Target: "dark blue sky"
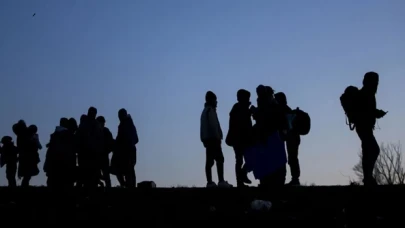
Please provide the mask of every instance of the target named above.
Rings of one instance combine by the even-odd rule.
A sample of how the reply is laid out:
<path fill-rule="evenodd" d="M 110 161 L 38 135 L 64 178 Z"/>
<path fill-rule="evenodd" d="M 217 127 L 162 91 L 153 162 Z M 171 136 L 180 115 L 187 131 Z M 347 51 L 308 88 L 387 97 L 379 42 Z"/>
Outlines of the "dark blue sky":
<path fill-rule="evenodd" d="M 115 136 L 118 123 L 117 111 L 124 106 L 131 113 L 139 131 L 138 162 L 136 169 L 139 181 L 154 180 L 159 186 L 192 185 L 205 186 L 204 164 L 205 152 L 199 138 L 200 115 L 203 108 L 205 91 L 213 90 L 219 98 L 218 114 L 225 134 L 228 129 L 228 114 L 236 98 L 236 91 L 242 87 L 253 92 L 252 103 L 256 98 L 254 91 L 258 84 L 267 84 L 287 94 L 290 106 L 294 108 L 298 106 L 311 114 L 313 123 L 311 134 L 303 138 L 300 154 L 302 170 L 302 182 L 321 184 L 347 184 L 349 179 L 343 175 L 352 175 L 351 167 L 357 162 L 360 143 L 355 133 L 349 131 L 338 98 L 348 84 L 360 85 L 364 73 L 371 70 L 376 71 L 382 76 L 378 97 L 379 107 L 390 111 L 386 118 L 378 122 L 382 130 L 375 131 L 379 141 L 387 142 L 404 140 L 405 110 L 403 104 L 405 76 L 405 2 L 401 0 L 320 1 L 316 0 L 299 1 L 241 0 L 202 1 L 174 0 L 169 1 L 129 0 L 110 1 L 102 0 L 37 0 L 1 0 L 0 5 L 0 102 L 1 106 L 0 135 L 12 135 L 11 125 L 23 117 L 29 124 L 38 124 L 41 142 L 46 144 L 60 117 L 80 117 L 92 104 L 107 118 L 107 125 Z M 223 144 L 225 159 L 225 178 L 234 183 L 234 155 L 232 149 Z M 43 173 L 33 179 L 33 184 L 45 184 L 45 179 Z M 0 184 L 6 184 L 3 168 L 0 172 Z M 45 150 L 40 154 L 43 162 Z"/>

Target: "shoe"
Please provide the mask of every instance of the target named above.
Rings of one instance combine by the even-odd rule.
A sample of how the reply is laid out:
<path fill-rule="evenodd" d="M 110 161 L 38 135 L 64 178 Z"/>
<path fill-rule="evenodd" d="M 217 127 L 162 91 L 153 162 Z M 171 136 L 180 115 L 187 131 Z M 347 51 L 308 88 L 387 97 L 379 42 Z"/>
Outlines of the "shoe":
<path fill-rule="evenodd" d="M 216 183 L 214 182 L 208 182 L 206 186 L 208 188 L 213 188 L 217 187 Z"/>
<path fill-rule="evenodd" d="M 218 187 L 223 188 L 230 188 L 234 186 L 230 184 L 226 181 L 222 181 L 218 183 Z"/>
<path fill-rule="evenodd" d="M 377 181 L 373 178 L 372 178 L 368 180 L 367 179 L 363 179 L 363 182 L 365 186 L 376 186 L 378 185 Z"/>
<path fill-rule="evenodd" d="M 237 188 L 248 188 L 249 186 L 242 183 L 238 183 L 240 184 L 237 184 Z"/>
<path fill-rule="evenodd" d="M 297 179 L 293 179 L 286 185 L 291 186 L 300 186 L 300 181 Z"/>
<path fill-rule="evenodd" d="M 252 182 L 248 177 L 246 174 L 242 179 L 243 183 L 247 184 L 251 184 Z"/>

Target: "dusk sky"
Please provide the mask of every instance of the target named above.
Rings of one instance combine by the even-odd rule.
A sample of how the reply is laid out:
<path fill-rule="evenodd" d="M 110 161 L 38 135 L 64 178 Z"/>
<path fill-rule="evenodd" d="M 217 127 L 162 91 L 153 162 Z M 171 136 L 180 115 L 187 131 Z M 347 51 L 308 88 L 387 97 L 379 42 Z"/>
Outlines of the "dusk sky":
<path fill-rule="evenodd" d="M 347 85 L 361 86 L 363 76 L 368 70 L 380 73 L 380 85 L 377 97 L 378 107 L 390 112 L 378 123 L 380 129 L 375 131 L 378 142 L 405 142 L 405 12 L 405 0 L 343 0 L 339 1 L 325 0 L 204 0 L 116 0 L 0 0 L 0 136 L 9 135 L 16 139 L 10 127 L 20 119 L 38 126 L 41 143 L 45 145 L 61 117 L 75 117 L 78 121 L 81 114 L 86 113 L 89 106 L 95 106 L 107 121 L 107 125 L 115 137 L 118 124 L 117 111 L 124 106 L 132 116 L 139 134 L 137 173 L 138 181 L 154 180 L 158 187 L 185 186 L 205 186 L 205 150 L 200 140 L 200 116 L 203 109 L 205 92 L 210 89 L 218 95 L 218 116 L 225 136 L 228 130 L 229 112 L 236 99 L 237 90 L 243 88 L 252 92 L 251 102 L 256 105 L 255 87 L 260 84 L 270 85 L 277 91 L 284 91 L 292 108 L 300 107 L 312 116 L 312 128 L 310 134 L 302 138 L 300 153 L 302 183 L 321 185 L 344 185 L 349 183 L 349 176 L 354 176 L 352 168 L 358 161 L 360 142 L 356 134 L 348 129 L 339 98 Z M 225 158 L 225 178 L 235 185 L 234 151 L 223 142 L 223 151 Z M 39 165 L 41 173 L 32 180 L 33 185 L 45 185 L 46 181 L 42 168 L 46 150 L 41 150 L 40 155 L 42 161 Z M 7 185 L 4 167 L 0 172 L 0 185 Z M 216 169 L 213 169 L 213 178 L 217 180 Z"/>

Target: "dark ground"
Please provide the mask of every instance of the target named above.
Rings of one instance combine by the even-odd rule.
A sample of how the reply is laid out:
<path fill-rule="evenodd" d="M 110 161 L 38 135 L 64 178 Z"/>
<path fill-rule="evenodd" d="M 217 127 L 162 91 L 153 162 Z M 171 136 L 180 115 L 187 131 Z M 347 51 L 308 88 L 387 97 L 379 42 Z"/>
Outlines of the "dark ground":
<path fill-rule="evenodd" d="M 19 188 L 15 189 L 0 188 L 0 220 L 2 225 L 11 222 L 15 224 L 25 224 L 29 223 L 36 226 L 51 223 L 73 224 L 78 225 L 82 223 L 96 225 L 123 224 L 134 227 L 157 226 L 183 226 L 200 227 L 204 225 L 215 226 L 233 226 L 256 225 L 271 227 L 388 227 L 403 227 L 405 216 L 405 186 L 379 186 L 372 189 L 356 186 L 343 186 L 341 187 L 287 187 L 280 192 L 262 191 L 256 188 L 236 189 L 168 188 L 144 190 L 138 189 L 131 190 L 115 188 L 108 191 L 101 189 L 88 198 L 83 191 L 78 190 L 62 193 L 56 193 L 44 187 L 34 187 L 26 189 Z M 269 200 L 274 204 L 270 212 L 260 213 L 254 213 L 249 210 L 251 201 L 255 199 Z"/>

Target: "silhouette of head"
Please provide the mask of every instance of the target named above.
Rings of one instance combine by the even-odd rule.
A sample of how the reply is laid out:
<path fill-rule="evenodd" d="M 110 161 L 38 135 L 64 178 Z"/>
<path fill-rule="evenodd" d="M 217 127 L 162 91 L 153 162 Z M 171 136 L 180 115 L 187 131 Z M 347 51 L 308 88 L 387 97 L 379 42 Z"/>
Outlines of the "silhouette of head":
<path fill-rule="evenodd" d="M 120 121 L 124 121 L 128 116 L 128 114 L 126 110 L 126 109 L 123 108 L 119 110 L 118 115 Z"/>
<path fill-rule="evenodd" d="M 35 125 L 30 125 L 28 128 L 28 133 L 31 135 L 36 134 L 38 130 L 37 126 Z"/>
<path fill-rule="evenodd" d="M 8 136 L 4 136 L 3 138 L 2 136 L 1 143 L 4 145 L 8 145 L 13 143 L 12 137 Z"/>
<path fill-rule="evenodd" d="M 273 91 L 272 87 L 268 86 L 265 86 L 266 93 L 266 97 L 267 97 L 269 102 L 272 103 L 275 101 L 274 98 L 274 89 Z"/>
<path fill-rule="evenodd" d="M 275 98 L 278 103 L 282 105 L 287 105 L 287 100 L 286 96 L 283 92 L 279 92 L 275 94 Z"/>
<path fill-rule="evenodd" d="M 66 118 L 64 117 L 60 119 L 60 125 L 61 127 L 68 128 L 69 126 L 69 120 Z"/>
<path fill-rule="evenodd" d="M 27 128 L 26 124 L 24 120 L 20 120 L 15 124 L 14 124 L 12 128 L 14 133 L 18 136 L 26 133 L 27 129 Z"/>
<path fill-rule="evenodd" d="M 87 115 L 83 114 L 84 115 L 81 115 L 80 119 L 80 123 L 78 124 L 82 125 L 86 122 L 87 118 Z"/>
<path fill-rule="evenodd" d="M 22 128 L 26 128 L 27 126 L 24 120 L 19 120 L 17 124 L 19 124 Z"/>
<path fill-rule="evenodd" d="M 88 109 L 88 113 L 87 115 L 89 119 L 96 119 L 97 113 L 97 109 L 95 107 L 91 107 Z"/>
<path fill-rule="evenodd" d="M 96 119 L 100 124 L 102 127 L 105 127 L 105 122 L 106 124 L 105 118 L 102 116 L 98 116 Z"/>
<path fill-rule="evenodd" d="M 264 97 L 266 94 L 266 87 L 263 85 L 259 85 L 256 89 L 256 91 L 258 98 Z"/>
<path fill-rule="evenodd" d="M 375 94 L 376 93 L 377 93 L 378 86 L 379 82 L 379 75 L 375 72 L 367 72 L 364 76 L 363 83 L 363 87 L 367 90 Z"/>
<path fill-rule="evenodd" d="M 215 108 L 217 107 L 217 96 L 211 91 L 207 91 L 206 95 L 205 96 L 206 104 Z"/>
<path fill-rule="evenodd" d="M 268 95 L 269 96 L 273 96 L 274 95 L 274 91 L 272 87 L 268 86 L 265 86 L 267 96 Z"/>
<path fill-rule="evenodd" d="M 15 135 L 19 135 L 20 131 L 20 129 L 17 123 L 13 125 L 12 128 L 13 131 Z"/>
<path fill-rule="evenodd" d="M 237 95 L 237 99 L 239 103 L 248 104 L 250 104 L 250 97 L 251 95 L 249 91 L 243 89 L 239 89 L 241 90 L 238 90 Z"/>
<path fill-rule="evenodd" d="M 67 121 L 69 121 L 69 127 L 68 129 L 73 132 L 74 132 L 78 129 L 78 125 L 76 120 L 74 119 L 76 118 L 71 118 Z"/>

